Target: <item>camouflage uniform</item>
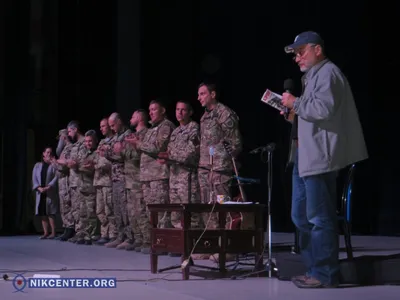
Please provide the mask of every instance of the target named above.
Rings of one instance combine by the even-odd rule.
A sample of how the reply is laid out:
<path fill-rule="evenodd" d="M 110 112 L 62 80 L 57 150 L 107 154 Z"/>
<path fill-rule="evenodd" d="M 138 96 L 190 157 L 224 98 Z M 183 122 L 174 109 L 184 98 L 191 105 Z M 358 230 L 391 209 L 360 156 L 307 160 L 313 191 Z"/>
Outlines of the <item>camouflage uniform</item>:
<path fill-rule="evenodd" d="M 95 163 L 95 170 L 93 184 L 96 190 L 96 215 L 100 222 L 100 232 L 102 240 L 115 239 L 117 236 L 117 231 L 115 223 L 115 219 L 113 211 L 112 196 L 111 166 L 111 163 L 104 157 L 96 154 Z M 111 138 L 107 138 L 101 140 L 99 144 L 99 148 L 104 145 L 109 145 Z"/>
<path fill-rule="evenodd" d="M 81 183 L 81 177 L 79 172 L 77 168 L 71 168 L 69 174 L 69 179 L 68 179 L 70 191 L 71 206 L 71 210 L 73 217 L 75 225 L 75 232 L 78 232 L 80 229 L 79 218 L 80 220 L 79 212 L 80 214 L 80 193 L 78 188 Z M 70 159 L 78 162 L 80 156 L 82 152 L 86 152 L 86 149 L 84 145 L 84 137 L 82 136 L 79 140 L 74 143 L 71 148 Z M 75 236 L 68 241 L 75 242 L 79 237 Z"/>
<path fill-rule="evenodd" d="M 182 164 L 173 164 L 170 166 L 169 189 L 169 193 L 170 203 L 196 203 L 200 202 L 200 200 L 197 171 L 193 167 L 198 165 L 200 152 L 200 135 L 198 123 L 192 121 L 185 125 L 182 125 L 175 129 L 171 135 L 170 141 L 168 145 L 168 153 L 169 159 Z M 171 222 L 174 227 L 181 228 L 181 215 L 177 212 L 171 212 Z M 192 227 L 199 227 L 199 215 L 192 215 Z"/>
<path fill-rule="evenodd" d="M 115 153 L 113 150 L 114 144 L 118 142 L 123 143 L 125 138 L 130 134 L 131 134 L 131 130 L 124 128 L 119 132 L 114 135 L 110 142 L 110 149 L 105 153 L 106 157 L 112 164 L 112 170 L 111 174 L 112 184 L 112 200 L 114 212 L 115 221 L 117 232 L 117 239 L 109 243 L 105 244 L 106 247 L 116 247 L 124 242 L 126 237 L 125 230 L 127 226 L 127 202 L 125 190 L 125 182 L 124 159 L 121 153 Z"/>
<path fill-rule="evenodd" d="M 140 149 L 143 153 L 141 154 L 140 173 L 140 180 L 142 184 L 143 194 L 145 204 L 162 204 L 169 203 L 169 166 L 166 164 L 162 165 L 153 157 L 150 155 L 157 155 L 161 152 L 166 152 L 172 131 L 177 127 L 170 121 L 165 119 L 160 122 L 152 126 L 147 132 L 141 144 Z M 159 215 L 160 227 L 169 227 L 170 220 L 168 220 L 169 213 L 166 219 L 162 220 Z M 143 244 L 150 245 L 150 240 L 145 239 Z"/>
<path fill-rule="evenodd" d="M 132 240 L 134 240 L 134 244 L 127 247 L 127 250 L 140 250 L 143 244 L 143 240 L 149 240 L 150 229 L 148 217 L 146 211 L 146 206 L 144 202 L 142 189 L 140 181 L 140 157 L 141 153 L 133 147 L 128 144 L 127 145 L 122 153 L 125 159 L 125 173 L 126 185 L 125 183 L 128 208 L 128 215 L 129 225 L 126 229 L 126 235 Z M 148 129 L 144 128 L 134 134 L 140 139 L 142 141 Z M 134 236 L 132 238 L 132 231 Z"/>
<path fill-rule="evenodd" d="M 209 168 L 209 158 L 210 160 L 209 150 L 210 146 L 214 148 L 213 164 L 213 173 L 207 170 L 199 168 L 198 172 L 201 198 L 201 203 L 209 203 L 210 190 L 214 192 L 214 199 L 210 199 L 216 202 L 216 195 L 226 195 L 230 196 L 229 185 L 231 176 L 228 174 L 233 173 L 233 167 L 231 157 L 222 144 L 225 140 L 229 144 L 233 151 L 234 156 L 238 155 L 241 151 L 242 147 L 242 141 L 238 123 L 239 119 L 236 113 L 222 103 L 217 103 L 216 107 L 211 111 L 205 111 L 200 122 L 201 137 L 200 146 L 200 159 L 199 166 Z M 218 225 L 216 215 L 212 214 L 208 228 L 216 228 Z M 209 215 L 205 215 L 204 223 L 208 221 Z"/>
<path fill-rule="evenodd" d="M 69 173 L 69 169 L 65 166 L 57 164 L 55 166 L 57 171 L 58 183 L 59 188 L 60 210 L 61 217 L 63 224 L 63 228 L 74 228 L 74 219 L 72 213 L 68 179 Z M 60 155 L 60 159 L 69 160 L 71 151 L 73 145 L 68 143 L 62 150 Z"/>
<path fill-rule="evenodd" d="M 80 195 L 79 223 L 79 230 L 77 231 L 77 235 L 79 239 L 83 239 L 88 242 L 92 240 L 96 233 L 97 229 L 96 202 L 96 191 L 93 185 L 94 177 L 94 169 L 92 168 L 87 169 L 82 166 L 88 162 L 94 161 L 96 157 L 96 152 L 85 149 L 85 151 L 80 151 L 78 159 L 81 182 L 78 188 Z"/>

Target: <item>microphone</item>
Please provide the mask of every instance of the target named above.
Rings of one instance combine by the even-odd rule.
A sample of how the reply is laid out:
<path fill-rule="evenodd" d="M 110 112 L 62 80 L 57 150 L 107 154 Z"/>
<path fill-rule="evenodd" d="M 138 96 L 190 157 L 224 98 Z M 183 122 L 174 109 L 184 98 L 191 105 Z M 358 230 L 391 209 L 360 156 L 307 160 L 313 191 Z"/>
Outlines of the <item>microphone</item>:
<path fill-rule="evenodd" d="M 274 150 L 276 146 L 276 144 L 274 143 L 270 143 L 265 146 L 259 147 L 249 152 L 249 154 L 257 154 L 261 152 L 268 151 L 274 151 Z"/>
<path fill-rule="evenodd" d="M 284 82 L 284 88 L 285 92 L 292 94 L 293 94 L 294 88 L 294 81 L 291 79 L 286 79 Z M 285 108 L 284 115 L 285 119 L 288 119 L 289 114 L 289 110 L 286 106 Z"/>
<path fill-rule="evenodd" d="M 209 157 L 210 155 L 209 159 L 209 163 L 212 167 L 213 163 L 214 149 L 211 145 L 211 147 L 209 147 Z"/>

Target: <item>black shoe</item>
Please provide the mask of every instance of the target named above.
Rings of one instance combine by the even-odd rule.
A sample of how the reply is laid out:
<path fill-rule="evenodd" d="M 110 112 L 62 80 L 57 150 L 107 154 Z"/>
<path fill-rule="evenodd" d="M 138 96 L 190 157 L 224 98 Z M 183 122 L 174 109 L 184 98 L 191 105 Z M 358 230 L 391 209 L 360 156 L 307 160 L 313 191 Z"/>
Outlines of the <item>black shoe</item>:
<path fill-rule="evenodd" d="M 77 239 L 75 243 L 79 245 L 84 245 L 86 242 L 86 240 L 82 238 L 78 238 L 80 239 Z"/>
<path fill-rule="evenodd" d="M 101 245 L 101 246 L 111 241 L 109 240 L 111 239 L 105 238 L 101 238 L 94 243 L 97 245 Z"/>
<path fill-rule="evenodd" d="M 56 237 L 55 240 L 61 240 L 62 237 L 66 235 L 67 231 L 68 228 L 64 228 L 64 232 L 59 236 Z"/>
<path fill-rule="evenodd" d="M 67 228 L 65 234 L 66 235 L 62 235 L 59 240 L 62 241 L 66 241 L 70 239 L 75 236 L 75 230 L 72 228 Z"/>
<path fill-rule="evenodd" d="M 85 245 L 92 245 L 92 241 L 90 240 L 85 240 Z"/>

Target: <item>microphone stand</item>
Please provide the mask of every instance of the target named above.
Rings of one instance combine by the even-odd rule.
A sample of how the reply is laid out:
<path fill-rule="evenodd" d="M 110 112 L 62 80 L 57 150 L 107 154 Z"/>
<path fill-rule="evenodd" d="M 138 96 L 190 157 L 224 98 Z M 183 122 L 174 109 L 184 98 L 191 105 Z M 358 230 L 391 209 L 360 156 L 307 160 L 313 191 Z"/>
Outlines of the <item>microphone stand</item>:
<path fill-rule="evenodd" d="M 241 279 L 249 277 L 253 275 L 257 275 L 265 272 L 266 270 L 268 273 L 268 277 L 272 278 L 273 275 L 276 276 L 278 270 L 275 263 L 272 258 L 272 234 L 271 225 L 272 221 L 271 212 L 272 192 L 273 160 L 273 152 L 275 149 L 275 143 L 271 143 L 261 149 L 261 157 L 263 157 L 263 154 L 266 150 L 268 154 L 267 164 L 268 166 L 268 171 L 267 184 L 268 190 L 267 221 L 267 228 L 268 248 L 268 252 L 267 261 L 265 265 L 265 269 L 260 270 L 246 274 L 241 276 L 234 277 L 231 279 Z"/>

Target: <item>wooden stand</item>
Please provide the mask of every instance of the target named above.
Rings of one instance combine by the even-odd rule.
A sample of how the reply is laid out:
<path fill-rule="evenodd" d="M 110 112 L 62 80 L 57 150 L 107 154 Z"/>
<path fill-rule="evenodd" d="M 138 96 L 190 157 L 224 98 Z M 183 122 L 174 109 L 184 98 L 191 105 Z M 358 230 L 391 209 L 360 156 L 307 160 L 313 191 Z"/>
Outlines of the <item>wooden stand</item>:
<path fill-rule="evenodd" d="M 165 252 L 178 253 L 182 254 L 182 262 L 188 260 L 192 250 L 199 237 L 202 236 L 196 247 L 192 254 L 198 253 L 219 254 L 219 272 L 226 272 L 226 254 L 256 253 L 255 260 L 257 264 L 256 268 L 263 266 L 264 233 L 264 224 L 263 215 L 264 205 L 254 204 L 215 204 L 214 212 L 218 214 L 219 224 L 219 228 L 208 230 L 202 235 L 204 229 L 192 229 L 190 226 L 192 213 L 211 213 L 214 204 L 149 204 L 148 206 L 151 216 L 151 251 L 150 260 L 152 273 L 157 273 L 158 263 L 158 255 Z M 226 229 L 226 217 L 229 212 L 254 214 L 254 229 L 245 230 L 237 229 Z M 182 218 L 182 229 L 174 228 L 157 228 L 158 222 L 158 213 L 166 212 L 177 211 L 181 212 Z M 189 280 L 190 263 L 184 268 L 182 268 L 182 276 L 183 280 Z"/>

